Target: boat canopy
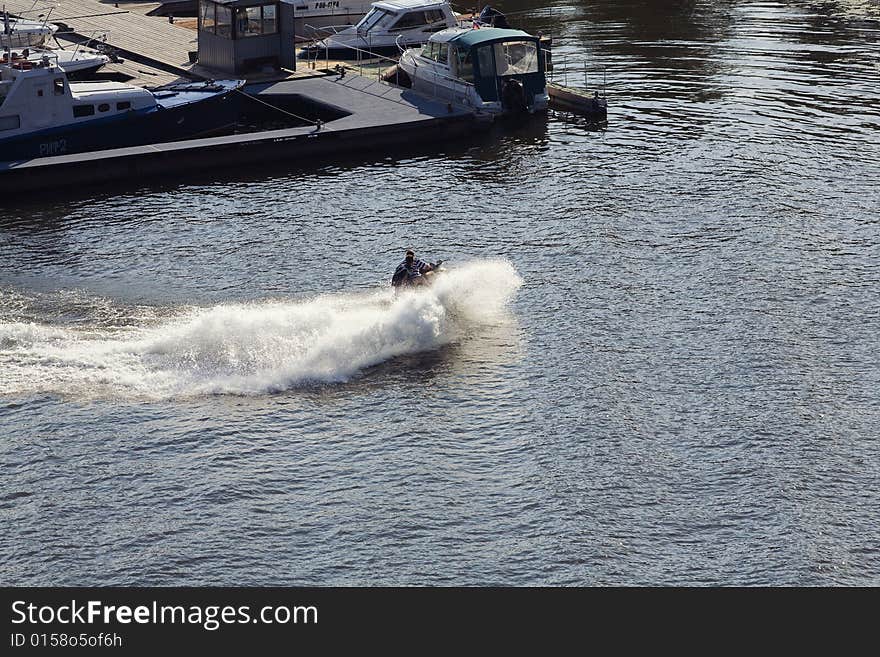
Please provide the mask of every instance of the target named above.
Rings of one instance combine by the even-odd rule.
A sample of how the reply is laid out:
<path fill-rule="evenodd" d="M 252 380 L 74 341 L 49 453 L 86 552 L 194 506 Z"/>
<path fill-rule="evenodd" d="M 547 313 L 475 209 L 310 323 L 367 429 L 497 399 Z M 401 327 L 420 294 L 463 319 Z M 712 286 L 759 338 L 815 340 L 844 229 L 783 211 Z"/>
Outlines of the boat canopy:
<path fill-rule="evenodd" d="M 514 77 L 520 83 L 529 98 L 545 93 L 544 57 L 540 45 L 540 39 L 521 30 L 494 28 L 469 29 L 465 28 L 451 28 L 434 34 L 422 52 L 423 57 L 448 65 L 456 77 L 474 84 L 479 95 L 485 101 L 501 101 L 503 87 Z"/>
<path fill-rule="evenodd" d="M 469 49 L 476 46 L 488 43 L 493 43 L 497 41 L 518 40 L 530 40 L 537 41 L 538 38 L 523 31 L 513 29 L 491 28 L 483 28 L 479 29 L 473 29 L 457 30 L 446 39 L 451 43 L 455 43 L 460 48 L 465 48 Z M 438 33 L 438 37 L 442 34 Z"/>

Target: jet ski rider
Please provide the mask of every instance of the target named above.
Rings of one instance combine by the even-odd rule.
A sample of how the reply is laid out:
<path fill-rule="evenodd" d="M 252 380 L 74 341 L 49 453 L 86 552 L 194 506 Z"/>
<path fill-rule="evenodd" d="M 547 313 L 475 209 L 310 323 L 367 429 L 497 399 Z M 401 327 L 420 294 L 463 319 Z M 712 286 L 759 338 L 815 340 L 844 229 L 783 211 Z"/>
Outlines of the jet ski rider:
<path fill-rule="evenodd" d="M 405 259 L 399 264 L 392 278 L 391 285 L 396 288 L 403 286 L 417 286 L 426 284 L 427 280 L 423 275 L 436 269 L 440 263 L 434 264 L 428 263 L 416 258 L 412 250 L 406 250 Z"/>

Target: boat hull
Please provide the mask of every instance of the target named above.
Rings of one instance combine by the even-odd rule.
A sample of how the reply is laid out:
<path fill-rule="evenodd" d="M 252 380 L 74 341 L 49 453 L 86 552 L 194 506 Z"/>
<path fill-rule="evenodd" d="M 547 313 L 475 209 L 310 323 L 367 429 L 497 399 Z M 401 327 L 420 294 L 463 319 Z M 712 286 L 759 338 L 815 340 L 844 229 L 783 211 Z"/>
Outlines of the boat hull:
<path fill-rule="evenodd" d="M 321 61 L 323 59 L 346 61 L 353 61 L 370 57 L 370 55 L 389 57 L 397 56 L 401 53 L 399 47 L 395 44 L 381 46 L 367 46 L 363 45 L 355 47 L 333 46 L 326 48 L 319 45 L 311 46 L 302 49 L 298 55 L 300 59 L 304 59 Z"/>

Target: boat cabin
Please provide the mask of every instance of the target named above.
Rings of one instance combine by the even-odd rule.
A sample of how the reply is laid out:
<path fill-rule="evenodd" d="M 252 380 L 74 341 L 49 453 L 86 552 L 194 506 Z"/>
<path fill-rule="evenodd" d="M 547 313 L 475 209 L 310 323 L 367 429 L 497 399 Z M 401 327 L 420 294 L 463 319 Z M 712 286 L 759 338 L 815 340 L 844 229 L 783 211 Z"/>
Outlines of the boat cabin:
<path fill-rule="evenodd" d="M 518 30 L 494 28 L 485 28 L 477 30 L 467 30 L 451 36 L 446 42 L 435 41 L 424 47 L 422 56 L 439 62 L 448 61 L 452 75 L 467 82 L 473 83 L 479 96 L 485 101 L 501 101 L 505 81 L 514 78 L 521 83 L 528 97 L 546 92 L 546 80 L 544 72 L 544 54 L 540 47 L 539 38 Z"/>
<path fill-rule="evenodd" d="M 374 2 L 369 12 L 356 24 L 358 34 L 365 35 L 372 33 L 387 33 L 394 34 L 416 30 L 423 32 L 437 32 L 450 27 L 450 17 L 454 26 L 455 20 L 447 0 L 440 0 L 433 2 L 422 0 L 385 0 L 378 2 Z"/>

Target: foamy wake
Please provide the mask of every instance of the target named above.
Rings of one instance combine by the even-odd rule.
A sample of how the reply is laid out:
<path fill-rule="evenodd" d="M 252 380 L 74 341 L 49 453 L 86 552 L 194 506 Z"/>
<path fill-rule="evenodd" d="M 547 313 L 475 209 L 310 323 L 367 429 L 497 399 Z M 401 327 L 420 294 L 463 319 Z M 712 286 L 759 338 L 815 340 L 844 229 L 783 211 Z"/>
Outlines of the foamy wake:
<path fill-rule="evenodd" d="M 483 325 L 503 320 L 509 302 L 523 281 L 508 261 L 478 261 L 447 272 L 428 290 L 394 296 L 388 288 L 362 294 L 326 295 L 298 302 L 269 301 L 169 311 L 172 317 L 143 325 L 116 327 L 86 327 L 47 326 L 29 322 L 0 322 L 0 394 L 56 393 L 81 396 L 135 396 L 158 398 L 212 394 L 263 394 L 306 384 L 342 382 L 351 379 L 364 369 L 402 355 L 432 350 L 455 341 Z"/>

